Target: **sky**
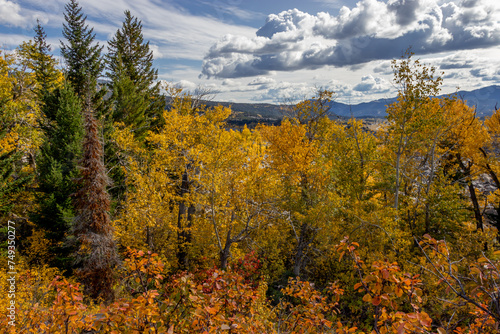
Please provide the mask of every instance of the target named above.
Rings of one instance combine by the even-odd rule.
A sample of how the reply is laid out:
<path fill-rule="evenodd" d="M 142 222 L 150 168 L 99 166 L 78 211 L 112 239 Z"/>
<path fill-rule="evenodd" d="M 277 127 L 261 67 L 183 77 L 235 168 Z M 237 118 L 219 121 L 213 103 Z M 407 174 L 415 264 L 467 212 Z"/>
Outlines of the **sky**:
<path fill-rule="evenodd" d="M 391 60 L 399 58 L 411 46 L 416 58 L 426 65 L 436 67 L 444 79 L 442 93 L 452 93 L 458 89 L 470 90 L 500 83 L 500 0 L 490 0 L 281 0 L 79 0 L 89 27 L 93 27 L 98 43 L 105 46 L 122 24 L 127 9 L 142 22 L 144 36 L 153 51 L 160 79 L 193 92 L 199 88 L 213 92 L 215 100 L 252 103 L 286 103 L 312 97 L 319 88 L 335 91 L 337 102 L 353 104 L 395 96 L 398 87 L 393 83 Z M 0 0 L 0 50 L 11 51 L 22 42 L 33 38 L 33 28 L 38 18 L 46 31 L 55 56 L 60 57 L 64 6 L 68 0 Z"/>

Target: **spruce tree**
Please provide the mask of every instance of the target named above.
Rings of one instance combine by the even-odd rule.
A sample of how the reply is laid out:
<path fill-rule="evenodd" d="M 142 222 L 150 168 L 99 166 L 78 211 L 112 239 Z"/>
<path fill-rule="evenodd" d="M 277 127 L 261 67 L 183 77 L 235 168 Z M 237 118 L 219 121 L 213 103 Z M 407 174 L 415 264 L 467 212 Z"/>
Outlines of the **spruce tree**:
<path fill-rule="evenodd" d="M 43 101 L 44 95 L 56 88 L 59 83 L 59 79 L 62 78 L 61 72 L 56 69 L 57 61 L 51 54 L 51 48 L 46 39 L 46 34 L 38 19 L 37 24 L 34 30 L 35 34 L 34 39 L 27 42 L 22 43 L 19 48 L 19 53 L 26 62 L 28 67 L 34 72 L 37 84 L 36 91 L 39 99 Z"/>
<path fill-rule="evenodd" d="M 157 81 L 157 70 L 153 68 L 153 54 L 149 47 L 149 42 L 145 42 L 142 31 L 142 23 L 127 10 L 125 14 L 125 19 L 121 27 L 109 42 L 106 59 L 107 71 L 106 76 L 110 79 L 109 88 L 111 96 L 108 101 L 110 112 L 104 133 L 107 138 L 115 122 L 122 122 L 133 130 L 137 140 L 144 142 L 148 130 L 152 129 L 159 119 L 164 108 L 164 101 L 161 97 Z M 114 200 L 114 207 L 119 207 L 121 201 L 126 190 L 125 176 L 121 167 L 126 164 L 118 148 L 109 141 L 105 145 L 106 158 L 105 162 L 113 182 L 110 192 Z"/>
<path fill-rule="evenodd" d="M 78 176 L 78 163 L 82 155 L 82 144 L 84 135 L 83 120 L 80 101 L 69 84 L 64 86 L 45 96 L 45 103 L 42 109 L 46 121 L 41 125 L 45 135 L 45 140 L 41 147 L 41 152 L 38 159 L 39 183 L 40 194 L 38 198 L 40 205 L 39 209 L 32 218 L 35 223 L 46 231 L 46 238 L 51 241 L 53 257 L 52 264 L 64 270 L 70 270 L 72 263 L 71 255 L 73 251 L 68 240 L 71 236 L 71 225 L 75 215 L 73 200 L 71 195 L 77 191 L 75 180 Z"/>
<path fill-rule="evenodd" d="M 142 23 L 127 10 L 122 27 L 108 43 L 108 53 L 106 58 L 107 70 L 106 74 L 111 82 L 112 121 L 120 121 L 133 128 L 137 138 L 142 140 L 152 124 L 154 119 L 159 117 L 164 108 L 164 102 L 161 98 L 157 81 L 157 70 L 153 68 L 153 53 L 149 47 L 149 42 L 144 42 L 142 30 Z"/>
<path fill-rule="evenodd" d="M 97 80 L 104 68 L 101 54 L 103 47 L 96 44 L 94 46 L 95 35 L 92 28 L 88 27 L 85 22 L 87 17 L 82 14 L 82 9 L 76 0 L 70 0 L 65 9 L 64 17 L 66 22 L 63 26 L 63 36 L 67 39 L 67 44 L 61 41 L 61 53 L 65 60 L 67 68 L 66 71 L 67 79 L 72 85 L 75 92 L 83 102 L 84 98 L 84 93 L 90 93 L 94 104 L 99 100 L 102 95 L 97 93 Z"/>

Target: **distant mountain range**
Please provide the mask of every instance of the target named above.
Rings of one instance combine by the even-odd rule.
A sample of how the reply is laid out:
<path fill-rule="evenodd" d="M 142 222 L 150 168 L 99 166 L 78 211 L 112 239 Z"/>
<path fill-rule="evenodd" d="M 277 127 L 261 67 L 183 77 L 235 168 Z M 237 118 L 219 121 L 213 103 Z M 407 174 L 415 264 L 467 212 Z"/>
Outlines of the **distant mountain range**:
<path fill-rule="evenodd" d="M 454 94 L 441 95 L 440 97 L 455 95 L 466 102 L 469 107 L 475 107 L 477 116 L 480 117 L 490 116 L 495 109 L 495 107 L 500 107 L 500 86 L 496 85 L 490 86 L 471 91 L 459 91 Z M 393 98 L 381 99 L 369 102 L 351 105 L 335 102 L 332 103 L 332 112 L 338 116 L 349 117 L 353 116 L 357 118 L 376 117 L 386 117 L 386 106 L 396 102 L 396 97 Z"/>
<path fill-rule="evenodd" d="M 205 103 L 209 106 L 220 105 L 231 106 L 234 114 L 233 120 L 246 123 L 264 121 L 268 122 L 276 121 L 282 118 L 281 105 L 267 104 L 235 103 L 210 101 Z M 337 116 L 351 118 L 349 117 L 362 118 L 383 118 L 386 114 L 386 106 L 396 101 L 396 97 L 393 98 L 381 99 L 369 102 L 351 105 L 338 102 L 331 102 L 331 113 Z M 490 116 L 496 107 L 500 108 L 500 86 L 496 85 L 490 86 L 471 91 L 458 91 L 455 95 L 467 102 L 470 107 L 475 107 L 478 117 Z M 450 94 L 438 96 L 441 97 L 450 95 Z"/>

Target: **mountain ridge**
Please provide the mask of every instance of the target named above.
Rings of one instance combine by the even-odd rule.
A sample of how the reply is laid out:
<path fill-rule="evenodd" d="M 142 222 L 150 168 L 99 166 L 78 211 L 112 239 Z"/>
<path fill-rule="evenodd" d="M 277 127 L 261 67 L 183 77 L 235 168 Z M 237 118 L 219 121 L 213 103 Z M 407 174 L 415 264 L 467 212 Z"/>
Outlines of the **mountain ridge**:
<path fill-rule="evenodd" d="M 282 118 L 281 105 L 266 103 L 244 103 L 213 101 L 203 101 L 209 107 L 217 105 L 231 106 L 233 113 L 232 119 L 239 121 L 248 121 L 252 122 L 267 121 L 277 121 Z M 442 94 L 437 97 L 457 96 L 466 102 L 468 106 L 476 108 L 477 117 L 482 117 L 491 116 L 496 107 L 500 106 L 500 85 L 491 85 L 470 91 L 461 90 L 451 94 Z M 386 116 L 386 106 L 396 101 L 396 97 L 373 100 L 369 102 L 364 102 L 357 104 L 349 104 L 333 101 L 331 103 L 331 116 L 363 118 L 382 118 Z"/>

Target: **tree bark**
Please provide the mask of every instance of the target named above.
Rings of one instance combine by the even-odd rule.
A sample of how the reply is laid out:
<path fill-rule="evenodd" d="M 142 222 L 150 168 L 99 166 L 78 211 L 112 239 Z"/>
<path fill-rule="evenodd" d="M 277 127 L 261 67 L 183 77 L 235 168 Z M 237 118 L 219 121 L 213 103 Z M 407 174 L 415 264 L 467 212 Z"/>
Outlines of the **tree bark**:
<path fill-rule="evenodd" d="M 482 216 L 480 211 L 480 207 L 478 201 L 476 193 L 471 177 L 471 162 L 467 166 L 462 162 L 460 154 L 457 154 L 456 157 L 460 167 L 463 171 L 467 179 L 467 183 L 470 196 L 473 207 L 474 214 L 476 222 L 476 228 L 483 230 L 484 229 L 483 224 Z"/>
<path fill-rule="evenodd" d="M 220 253 L 220 266 L 221 270 L 226 270 L 228 265 L 228 261 L 230 256 L 230 249 L 231 245 L 233 242 L 233 240 L 231 240 L 231 228 L 227 233 L 225 245 L 223 249 Z"/>
<path fill-rule="evenodd" d="M 471 180 L 469 180 L 468 185 L 468 187 L 472 203 L 473 203 L 473 208 L 476 221 L 476 228 L 481 230 L 482 231 L 484 230 L 483 225 L 482 215 L 481 214 L 479 205 L 475 189 Z"/>
<path fill-rule="evenodd" d="M 303 268 L 305 264 L 307 247 L 309 246 L 313 238 L 311 229 L 307 223 L 302 223 L 300 231 L 299 239 L 297 244 L 294 258 L 294 262 L 293 273 L 295 277 L 300 276 Z"/>
<path fill-rule="evenodd" d="M 190 193 L 191 189 L 190 190 L 191 183 L 189 179 L 188 171 L 186 169 L 182 176 L 182 180 L 181 184 L 180 195 L 183 199 L 179 203 L 178 220 L 177 224 L 178 228 L 178 247 L 177 258 L 180 268 L 187 269 L 189 264 L 188 249 L 188 245 L 191 243 L 192 239 L 191 229 L 192 225 L 192 219 L 195 212 L 195 208 L 192 204 L 186 205 L 185 196 Z"/>

